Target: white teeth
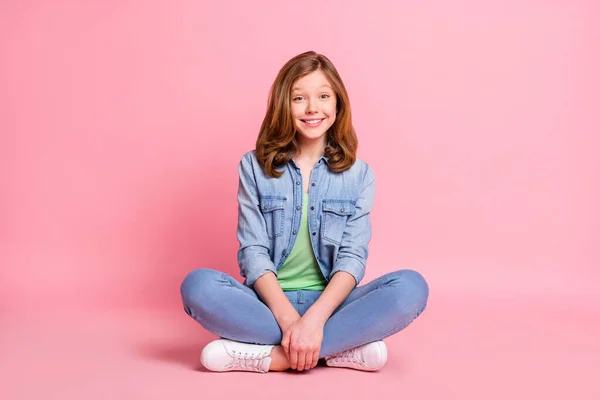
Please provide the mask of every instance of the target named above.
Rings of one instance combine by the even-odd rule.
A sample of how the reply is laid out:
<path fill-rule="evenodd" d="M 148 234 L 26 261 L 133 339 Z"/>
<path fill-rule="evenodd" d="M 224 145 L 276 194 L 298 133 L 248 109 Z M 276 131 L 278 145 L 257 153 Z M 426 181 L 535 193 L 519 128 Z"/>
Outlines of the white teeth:
<path fill-rule="evenodd" d="M 320 120 L 305 120 L 306 123 L 309 124 L 315 125 L 322 121 L 322 119 L 318 119 Z"/>

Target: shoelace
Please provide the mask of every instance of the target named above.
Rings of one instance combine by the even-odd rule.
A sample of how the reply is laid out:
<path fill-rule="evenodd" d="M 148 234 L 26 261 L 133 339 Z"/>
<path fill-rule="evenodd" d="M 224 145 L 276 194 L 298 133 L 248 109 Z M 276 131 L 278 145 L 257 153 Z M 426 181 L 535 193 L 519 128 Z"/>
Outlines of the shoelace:
<path fill-rule="evenodd" d="M 360 347 L 361 346 L 346 350 L 331 356 L 328 360 L 338 363 L 339 362 L 343 362 L 362 363 L 359 358 Z"/>
<path fill-rule="evenodd" d="M 250 356 L 247 352 L 245 353 L 233 350 L 232 355 L 233 359 L 230 365 L 244 370 L 257 371 L 261 371 L 260 366 L 261 362 L 269 353 L 250 353 Z"/>

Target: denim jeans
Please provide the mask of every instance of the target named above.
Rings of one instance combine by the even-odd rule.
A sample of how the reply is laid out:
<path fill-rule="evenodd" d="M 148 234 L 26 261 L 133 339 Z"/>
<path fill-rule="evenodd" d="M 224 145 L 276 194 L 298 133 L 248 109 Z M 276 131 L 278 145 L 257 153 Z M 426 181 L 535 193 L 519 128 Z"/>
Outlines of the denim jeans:
<path fill-rule="evenodd" d="M 320 352 L 320 358 L 367 343 L 383 339 L 392 335 L 405 328 L 425 309 L 428 296 L 428 285 L 420 273 L 410 270 L 398 270 L 384 275 L 364 285 L 355 287 L 347 298 L 333 313 L 324 326 L 323 339 Z M 207 330 L 220 337 L 246 343 L 277 345 L 281 343 L 282 333 L 273 314 L 253 289 L 240 283 L 228 274 L 215 270 L 202 268 L 190 272 L 181 284 L 181 293 L 185 312 L 202 325 Z M 284 292 L 301 317 L 319 297 L 323 291 L 296 290 Z"/>

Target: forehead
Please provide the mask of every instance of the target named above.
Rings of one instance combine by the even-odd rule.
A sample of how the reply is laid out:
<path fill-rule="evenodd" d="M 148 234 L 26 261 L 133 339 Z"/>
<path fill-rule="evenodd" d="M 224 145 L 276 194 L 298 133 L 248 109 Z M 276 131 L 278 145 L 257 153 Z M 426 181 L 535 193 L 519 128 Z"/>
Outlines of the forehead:
<path fill-rule="evenodd" d="M 321 70 L 316 70 L 305 76 L 299 79 L 294 83 L 292 87 L 292 91 L 311 90 L 318 90 L 324 88 L 332 88 L 331 84 L 327 78 Z"/>

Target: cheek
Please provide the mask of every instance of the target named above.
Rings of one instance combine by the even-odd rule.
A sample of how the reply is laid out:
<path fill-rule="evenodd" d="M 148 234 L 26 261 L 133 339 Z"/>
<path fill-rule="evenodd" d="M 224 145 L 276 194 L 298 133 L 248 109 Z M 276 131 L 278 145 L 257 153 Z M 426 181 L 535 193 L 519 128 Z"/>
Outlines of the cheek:
<path fill-rule="evenodd" d="M 292 114 L 294 118 L 301 118 L 299 117 L 303 115 L 303 113 L 300 107 L 296 104 L 292 104 L 291 108 Z"/>
<path fill-rule="evenodd" d="M 336 106 L 334 105 L 327 110 L 327 114 L 333 121 L 336 117 Z"/>
<path fill-rule="evenodd" d="M 328 104 L 327 103 L 326 111 L 328 116 L 334 118 L 336 114 L 336 102 L 332 102 Z"/>

